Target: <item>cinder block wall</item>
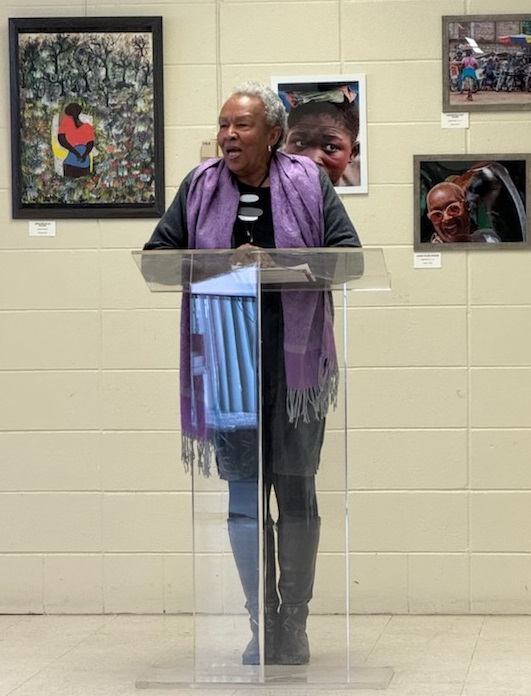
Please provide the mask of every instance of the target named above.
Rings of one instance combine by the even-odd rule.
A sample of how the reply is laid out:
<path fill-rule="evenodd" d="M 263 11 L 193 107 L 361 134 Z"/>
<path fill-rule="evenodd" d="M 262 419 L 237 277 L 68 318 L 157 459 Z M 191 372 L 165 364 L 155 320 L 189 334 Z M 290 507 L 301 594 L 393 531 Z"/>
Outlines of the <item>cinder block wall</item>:
<path fill-rule="evenodd" d="M 162 14 L 164 30 L 164 79 L 167 203 L 184 175 L 199 162 L 200 142 L 213 136 L 219 105 L 234 85 L 250 77 L 268 83 L 273 75 L 355 72 L 367 75 L 369 194 L 343 197 L 366 247 L 383 247 L 393 286 L 389 293 L 360 293 L 349 299 L 349 412 L 352 609 L 359 612 L 528 613 L 531 572 L 531 400 L 531 293 L 529 252 L 445 252 L 441 269 L 413 269 L 413 154 L 524 153 L 531 142 L 530 112 L 471 113 L 469 129 L 441 129 L 441 14 L 528 13 L 525 0 L 446 0 L 317 0 L 313 1 L 197 0 L 131 4 L 74 0 L 45 6 L 35 0 L 15 0 L 0 9 L 2 21 L 0 136 L 3 163 L 0 185 L 0 612 L 185 612 L 191 606 L 191 485 L 179 462 L 178 401 L 178 297 L 149 294 L 130 256 L 149 236 L 155 220 L 59 220 L 56 238 L 29 237 L 27 221 L 10 219 L 8 17 Z M 335 482 L 330 445 L 319 481 L 324 490 Z M 333 552 L 320 566 L 320 584 L 335 570 Z"/>

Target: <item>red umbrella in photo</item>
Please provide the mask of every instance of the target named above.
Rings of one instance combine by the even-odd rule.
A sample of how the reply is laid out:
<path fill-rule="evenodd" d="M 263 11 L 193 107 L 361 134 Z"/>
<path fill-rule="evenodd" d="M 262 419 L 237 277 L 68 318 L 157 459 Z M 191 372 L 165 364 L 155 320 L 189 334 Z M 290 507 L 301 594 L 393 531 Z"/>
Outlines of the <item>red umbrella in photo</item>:
<path fill-rule="evenodd" d="M 498 38 L 498 42 L 505 45 L 516 45 L 529 46 L 531 43 L 531 34 L 516 34 L 512 35 L 503 36 Z"/>

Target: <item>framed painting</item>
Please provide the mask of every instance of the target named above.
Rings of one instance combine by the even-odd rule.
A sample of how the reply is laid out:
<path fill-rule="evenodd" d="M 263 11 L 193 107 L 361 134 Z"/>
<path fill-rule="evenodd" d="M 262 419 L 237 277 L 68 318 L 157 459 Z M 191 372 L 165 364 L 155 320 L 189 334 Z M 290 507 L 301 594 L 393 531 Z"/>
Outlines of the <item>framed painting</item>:
<path fill-rule="evenodd" d="M 529 246 L 529 190 L 531 155 L 418 155 L 414 156 L 414 247 L 417 251 L 452 249 L 484 249 L 525 248 Z"/>
<path fill-rule="evenodd" d="M 326 170 L 338 193 L 366 193 L 368 189 L 367 173 L 368 169 L 367 158 L 366 92 L 365 75 L 352 74 L 348 75 L 325 75 L 272 77 L 272 87 L 282 99 L 288 114 L 288 131 L 283 149 L 287 152 L 310 157 Z"/>
<path fill-rule="evenodd" d="M 443 108 L 444 112 L 475 111 L 511 111 L 531 109 L 531 14 L 521 15 L 499 15 L 443 16 L 442 21 L 442 44 Z"/>
<path fill-rule="evenodd" d="M 160 217 L 164 211 L 163 83 L 162 66 L 162 17 L 95 17 L 91 18 L 13 18 L 9 20 L 11 113 L 12 218 L 93 218 Z"/>

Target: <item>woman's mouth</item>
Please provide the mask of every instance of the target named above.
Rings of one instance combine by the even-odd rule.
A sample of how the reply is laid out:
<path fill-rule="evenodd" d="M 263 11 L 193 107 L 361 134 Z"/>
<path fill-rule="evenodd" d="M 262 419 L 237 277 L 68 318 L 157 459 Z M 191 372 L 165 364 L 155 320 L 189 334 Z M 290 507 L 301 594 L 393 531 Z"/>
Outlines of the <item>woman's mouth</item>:
<path fill-rule="evenodd" d="M 240 148 L 232 147 L 227 147 L 229 148 L 225 148 L 224 152 L 225 158 L 229 160 L 233 160 L 237 158 L 240 154 L 241 153 L 241 149 Z"/>

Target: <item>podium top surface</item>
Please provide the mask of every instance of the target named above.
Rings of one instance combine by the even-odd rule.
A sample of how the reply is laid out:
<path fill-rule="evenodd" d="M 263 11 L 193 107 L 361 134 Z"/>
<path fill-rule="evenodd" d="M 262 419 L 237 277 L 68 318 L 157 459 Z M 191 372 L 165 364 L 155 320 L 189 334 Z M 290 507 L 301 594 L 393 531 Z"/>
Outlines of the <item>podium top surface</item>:
<path fill-rule="evenodd" d="M 194 292 L 210 294 L 255 294 L 257 285 L 262 291 L 275 290 L 299 290 L 346 289 L 351 291 L 390 290 L 390 284 L 382 249 L 332 248 L 269 249 L 265 250 L 248 249 L 210 250 L 169 249 L 131 252 L 151 292 Z"/>

